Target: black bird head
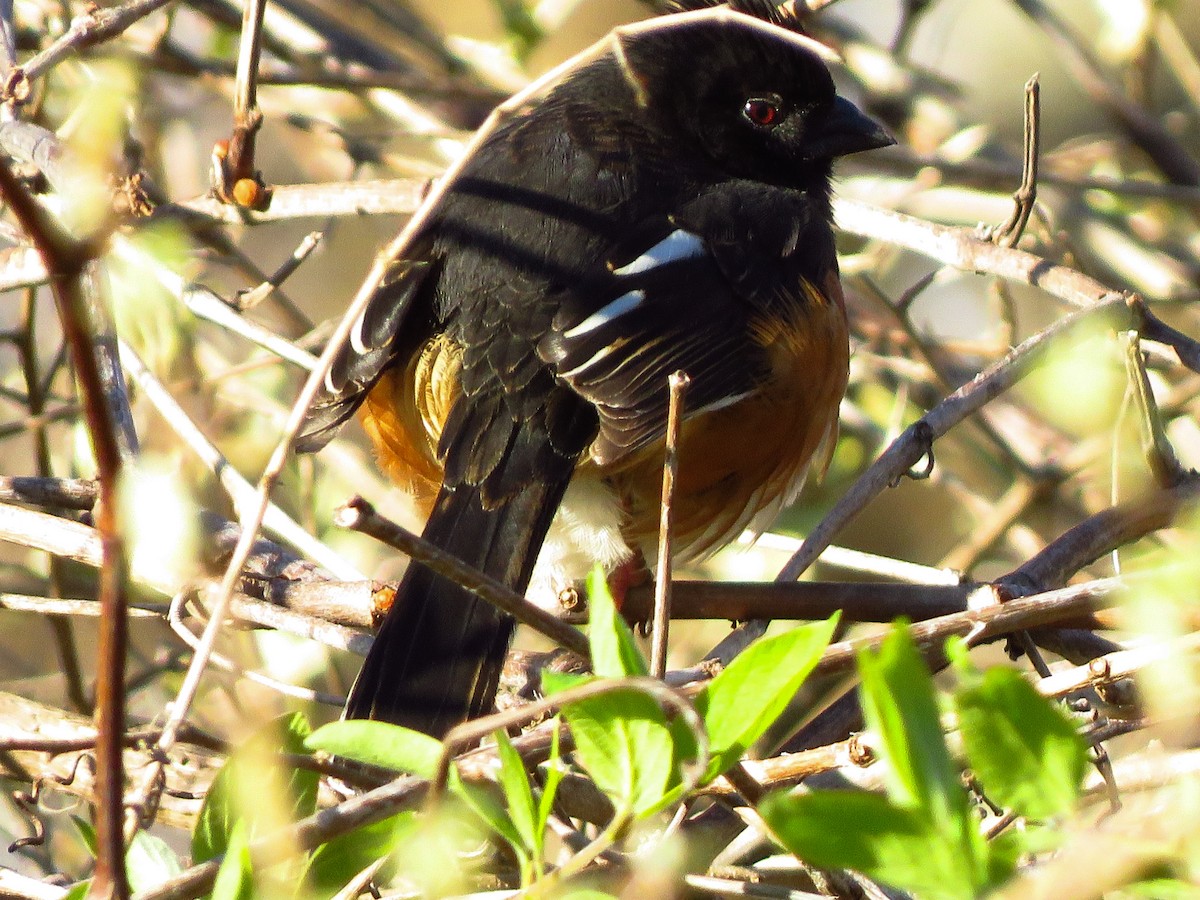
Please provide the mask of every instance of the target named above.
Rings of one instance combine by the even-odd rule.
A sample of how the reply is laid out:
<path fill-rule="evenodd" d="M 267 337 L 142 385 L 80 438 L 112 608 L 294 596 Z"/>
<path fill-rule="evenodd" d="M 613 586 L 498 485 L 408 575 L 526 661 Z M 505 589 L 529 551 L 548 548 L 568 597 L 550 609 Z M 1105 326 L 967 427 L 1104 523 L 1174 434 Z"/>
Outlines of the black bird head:
<path fill-rule="evenodd" d="M 724 177 L 740 177 L 804 189 L 820 187 L 836 157 L 893 144 L 885 129 L 837 94 L 826 61 L 834 56 L 828 49 L 784 25 L 730 9 L 709 9 L 663 17 L 616 33 L 613 59 L 652 124 L 679 149 L 689 149 Z"/>

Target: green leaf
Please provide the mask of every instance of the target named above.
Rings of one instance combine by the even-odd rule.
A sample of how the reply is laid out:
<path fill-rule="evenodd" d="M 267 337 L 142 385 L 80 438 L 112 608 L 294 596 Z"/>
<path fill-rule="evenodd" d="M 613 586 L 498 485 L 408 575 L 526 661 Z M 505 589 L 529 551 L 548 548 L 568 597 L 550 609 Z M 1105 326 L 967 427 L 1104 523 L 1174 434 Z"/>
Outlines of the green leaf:
<path fill-rule="evenodd" d="M 210 900 L 254 900 L 254 889 L 249 842 L 249 830 L 245 820 L 238 820 L 229 831 L 225 853 L 216 876 Z"/>
<path fill-rule="evenodd" d="M 1193 883 L 1175 879 L 1163 878 L 1156 878 L 1128 885 L 1123 888 L 1123 892 L 1135 897 L 1151 900 L 1196 900 L 1198 893 L 1197 886 Z"/>
<path fill-rule="evenodd" d="M 807 863 L 823 868 L 856 870 L 879 882 L 914 893 L 924 900 L 965 900 L 978 896 L 978 886 L 967 861 L 958 857 L 953 848 L 929 833 L 929 823 L 919 810 L 898 806 L 886 798 L 862 791 L 819 791 L 799 797 L 780 792 L 765 797 L 758 810 L 786 848 Z"/>
<path fill-rule="evenodd" d="M 312 814 L 316 810 L 317 772 L 280 765 L 279 754 L 303 754 L 310 729 L 304 715 L 296 713 L 275 719 L 243 742 L 215 777 L 202 806 L 192 838 L 192 854 L 195 862 L 201 862 L 225 854 L 235 822 L 244 817 L 247 824 L 247 841 L 252 840 L 265 830 L 271 830 Z"/>
<path fill-rule="evenodd" d="M 416 814 L 412 811 L 405 811 L 382 821 L 363 826 L 320 845 L 310 856 L 304 884 L 317 896 L 332 896 L 359 873 L 380 859 L 391 855 L 407 837 L 416 824 Z"/>
<path fill-rule="evenodd" d="M 62 900 L 85 900 L 90 890 L 91 884 L 91 879 L 74 884 L 63 897 Z"/>
<path fill-rule="evenodd" d="M 933 821 L 954 831 L 968 814 L 968 799 L 944 740 L 931 675 L 906 629 L 899 623 L 884 641 L 877 654 L 862 652 L 858 659 L 862 680 L 861 694 L 864 716 L 868 727 L 879 734 L 882 752 L 889 764 L 886 772 L 888 796 L 899 806 L 926 809 Z"/>
<path fill-rule="evenodd" d="M 138 831 L 126 852 L 126 866 L 129 883 L 133 893 L 137 894 L 158 886 L 168 879 L 180 873 L 182 869 L 179 859 L 175 853 L 163 840 L 144 831 Z"/>
<path fill-rule="evenodd" d="M 675 750 L 673 737 L 664 712 L 653 698 L 644 692 L 628 689 L 569 704 L 563 708 L 562 714 L 570 726 L 579 760 L 600 789 L 610 798 L 617 809 L 639 816 L 653 812 L 663 799 L 675 769 Z"/>
<path fill-rule="evenodd" d="M 506 808 L 491 791 L 488 786 L 464 782 L 458 777 L 457 770 L 452 770 L 449 785 L 451 793 L 476 815 L 475 816 L 510 845 L 524 863 L 530 856 L 525 845 L 522 835 L 515 826 Z"/>
<path fill-rule="evenodd" d="M 544 670 L 541 674 L 541 685 L 544 696 L 552 696 L 563 691 L 573 688 L 593 680 L 595 676 L 587 674 Z"/>
<path fill-rule="evenodd" d="M 513 47 L 514 54 L 518 60 L 525 61 L 529 55 L 545 39 L 546 34 L 535 16 L 531 11 L 524 0 L 492 0 L 501 15 L 505 31 Z"/>
<path fill-rule="evenodd" d="M 703 780 L 707 783 L 728 769 L 758 739 L 783 711 L 828 645 L 838 618 L 836 614 L 828 620 L 795 628 L 785 633 L 755 642 L 718 675 L 696 698 L 696 708 L 703 718 L 709 737 L 711 758 Z"/>
<path fill-rule="evenodd" d="M 538 829 L 538 817 L 532 790 L 524 762 L 505 732 L 497 731 L 495 736 L 500 764 L 499 781 L 506 797 L 508 814 L 514 827 L 520 836 L 523 847 L 532 857 L 540 844 Z"/>
<path fill-rule="evenodd" d="M 1033 819 L 1045 819 L 1065 814 L 1073 809 L 1088 762 L 1086 745 L 1067 716 L 1013 669 L 998 667 L 986 671 L 976 684 L 959 689 L 954 699 L 965 752 L 973 770 L 992 800 Z"/>
<path fill-rule="evenodd" d="M 868 727 L 878 733 L 888 797 L 893 805 L 911 811 L 925 822 L 929 854 L 926 866 L 955 891 L 965 882 L 978 890 L 994 883 L 996 872 L 992 865 L 991 853 L 970 810 L 968 796 L 946 746 L 940 723 L 932 677 L 906 628 L 899 622 L 883 642 L 877 655 L 866 652 L 859 655 L 862 706 Z"/>
<path fill-rule="evenodd" d="M 439 741 L 423 733 L 388 723 L 364 720 L 343 720 L 324 725 L 307 738 L 304 746 L 310 751 L 322 751 L 359 762 L 429 779 L 434 776 L 443 748 Z"/>
<path fill-rule="evenodd" d="M 559 785 L 565 774 L 561 759 L 560 749 L 560 729 L 556 728 L 551 732 L 551 746 L 549 756 L 545 764 L 544 784 L 538 806 L 536 832 L 538 840 L 535 862 L 540 874 L 544 849 L 544 838 L 553 807 Z"/>
<path fill-rule="evenodd" d="M 648 666 L 637 645 L 631 630 L 616 608 L 602 568 L 596 566 L 588 577 L 587 587 L 589 614 L 589 637 L 593 671 L 597 676 L 616 678 L 634 675 L 638 676 L 648 674 Z"/>
<path fill-rule="evenodd" d="M 77 815 L 71 815 L 71 818 L 77 829 L 85 845 L 92 856 L 95 857 L 98 850 L 98 838 L 94 827 L 91 822 Z"/>

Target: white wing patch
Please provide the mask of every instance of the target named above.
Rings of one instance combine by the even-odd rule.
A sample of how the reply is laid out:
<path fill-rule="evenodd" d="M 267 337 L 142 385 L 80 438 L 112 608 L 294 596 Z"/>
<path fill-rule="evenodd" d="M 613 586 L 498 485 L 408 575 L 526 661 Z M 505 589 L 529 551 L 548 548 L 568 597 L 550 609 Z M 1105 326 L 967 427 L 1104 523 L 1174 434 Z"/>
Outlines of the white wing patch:
<path fill-rule="evenodd" d="M 567 339 L 575 339 L 608 323 L 622 315 L 634 309 L 644 301 L 646 297 L 645 291 L 638 289 L 627 293 L 610 302 L 579 324 L 566 331 L 563 336 Z"/>
<path fill-rule="evenodd" d="M 366 355 L 371 351 L 365 345 L 363 338 L 363 331 L 365 324 L 365 319 L 366 311 L 364 310 L 357 318 L 352 327 L 349 337 L 349 342 L 352 349 L 357 355 Z"/>
<path fill-rule="evenodd" d="M 631 262 L 619 268 L 613 269 L 613 274 L 620 276 L 628 276 L 646 272 L 658 266 L 684 259 L 702 255 L 707 252 L 702 238 L 695 234 L 678 228 Z"/>
<path fill-rule="evenodd" d="M 560 377 L 566 379 L 574 378 L 612 353 L 620 346 L 620 343 L 613 343 L 602 348 L 585 362 L 578 366 L 568 371 L 560 373 Z"/>

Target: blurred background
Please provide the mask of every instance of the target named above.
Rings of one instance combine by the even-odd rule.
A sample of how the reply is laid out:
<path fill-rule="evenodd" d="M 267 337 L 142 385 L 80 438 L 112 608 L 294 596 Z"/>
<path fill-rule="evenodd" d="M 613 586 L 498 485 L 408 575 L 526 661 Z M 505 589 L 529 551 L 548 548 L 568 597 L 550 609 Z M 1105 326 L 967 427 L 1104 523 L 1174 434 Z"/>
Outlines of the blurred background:
<path fill-rule="evenodd" d="M 1037 206 L 1020 247 L 1078 268 L 1115 289 L 1138 291 L 1166 319 L 1195 337 L 1200 203 L 1200 6 L 1197 0 L 909 0 L 842 0 L 811 16 L 810 32 L 843 55 L 836 77 L 844 93 L 889 126 L 899 146 L 842 163 L 836 192 L 951 226 L 995 226 L 1007 219 L 1021 174 L 1024 85 L 1037 72 L 1041 87 L 1041 177 Z M 256 482 L 302 381 L 302 370 L 186 308 L 180 285 L 202 285 L 228 303 L 278 269 L 314 230 L 321 241 L 292 276 L 244 317 L 313 353 L 321 347 L 321 324 L 339 315 L 404 217 L 400 212 L 356 216 L 317 205 L 306 215 L 231 225 L 207 206 L 214 144 L 229 135 L 240 7 L 229 0 L 182 0 L 136 23 L 118 38 L 71 55 L 32 84 L 20 117 L 54 132 L 95 185 L 142 172 L 148 214 L 131 219 L 105 262 L 108 296 L 120 335 L 235 470 Z M 452 160 L 494 103 L 619 25 L 653 13 L 634 0 L 458 1 L 288 0 L 267 6 L 257 163 L 268 186 L 433 178 Z M 937 445 L 934 477 L 887 490 L 837 538 L 839 544 L 984 580 L 1008 572 L 1085 516 L 1147 490 L 1149 479 L 1128 409 L 1124 351 L 1110 334 L 1061 351 L 1015 392 Z M 842 262 L 857 346 L 840 443 L 830 470 L 776 526 L 785 537 L 805 534 L 889 441 L 941 398 L 1067 311 L 1043 292 L 947 269 L 884 242 L 842 236 Z M 0 474 L 88 478 L 94 473 L 48 291 L 9 274 L 0 313 Z M 132 400 L 142 451 L 129 481 L 128 533 L 153 582 L 137 587 L 146 608 L 161 610 L 168 598 L 160 588 L 212 572 L 196 509 L 237 520 L 235 507 L 213 473 L 140 388 Z M 346 690 L 359 659 L 292 635 L 242 629 L 222 641 L 235 671 L 214 674 L 195 714 L 196 725 L 230 741 L 263 718 L 300 703 L 320 721 L 337 716 L 336 706 L 290 697 L 237 676 L 243 668 L 335 697 Z M 351 571 L 379 580 L 396 579 L 405 563 L 378 544 L 332 525 L 332 510 L 356 492 L 409 526 L 418 526 L 405 496 L 379 477 L 357 425 L 317 457 L 293 458 L 274 501 Z M 0 611 L 0 690 L 86 714 L 90 711 L 93 628 L 85 616 L 52 617 L 34 608 Z M 158 617 L 134 622 L 131 713 L 152 722 L 176 685 L 188 650 Z M 0 591 L 38 597 L 94 597 L 94 570 L 10 543 L 0 547 Z M 1195 377 L 1154 357 L 1150 370 L 1169 436 L 1185 467 L 1200 466 Z M 759 548 L 730 550 L 685 574 L 737 580 L 770 580 L 788 555 L 786 540 L 766 540 Z M 14 15 L 21 60 L 47 45 L 83 7 L 48 0 L 20 0 Z M 728 622 L 682 623 L 674 632 L 672 665 L 690 665 L 729 630 Z M 1196 549 L 1195 530 L 1185 529 L 1140 545 L 1132 556 Z M 1143 617 L 1173 634 L 1190 628 L 1171 595 Z M 86 192 L 57 192 L 47 202 L 79 223 L 89 222 Z M 0 832 L 18 836 L 29 828 L 17 811 L 0 803 Z M 826 580 L 872 577 L 821 563 L 811 573 Z M 22 241 L 4 226 L 5 257 L 13 267 Z M 1175 699 L 1182 708 L 1197 698 L 1192 684 Z M 1102 561 L 1088 576 L 1113 571 Z"/>

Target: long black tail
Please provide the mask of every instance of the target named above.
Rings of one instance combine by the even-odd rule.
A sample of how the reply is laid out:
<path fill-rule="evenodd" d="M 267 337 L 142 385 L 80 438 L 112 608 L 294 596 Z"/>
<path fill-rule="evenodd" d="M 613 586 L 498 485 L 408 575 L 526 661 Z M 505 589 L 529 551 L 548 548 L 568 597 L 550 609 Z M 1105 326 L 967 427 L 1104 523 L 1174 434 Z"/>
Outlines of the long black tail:
<path fill-rule="evenodd" d="M 513 619 L 449 580 L 414 562 L 410 565 L 349 696 L 344 714 L 346 718 L 367 718 L 399 724 L 441 738 L 454 724 L 490 713 L 515 623 Z M 556 484 L 535 483 L 494 509 L 486 509 L 478 489 L 466 485 L 440 492 L 424 533 L 427 539 L 521 593 L 525 590 L 544 537 L 569 479 L 569 471 Z"/>

